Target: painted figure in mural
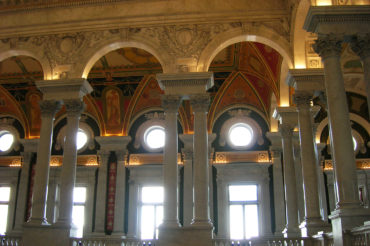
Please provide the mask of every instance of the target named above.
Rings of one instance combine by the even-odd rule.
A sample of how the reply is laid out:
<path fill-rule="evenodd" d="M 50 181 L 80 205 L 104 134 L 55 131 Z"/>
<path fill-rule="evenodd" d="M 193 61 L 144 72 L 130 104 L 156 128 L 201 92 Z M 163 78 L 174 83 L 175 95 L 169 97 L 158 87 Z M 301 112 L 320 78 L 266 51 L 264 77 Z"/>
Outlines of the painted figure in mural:
<path fill-rule="evenodd" d="M 116 90 L 112 89 L 111 89 L 106 92 L 106 103 L 107 121 L 107 125 L 111 126 L 115 126 L 119 125 L 120 121 L 120 101 L 119 94 Z"/>
<path fill-rule="evenodd" d="M 39 104 L 39 102 L 41 99 L 40 95 L 36 93 L 32 93 L 34 94 L 29 95 L 28 100 L 30 106 L 29 113 L 31 129 L 39 129 L 41 125 L 41 114 Z"/>

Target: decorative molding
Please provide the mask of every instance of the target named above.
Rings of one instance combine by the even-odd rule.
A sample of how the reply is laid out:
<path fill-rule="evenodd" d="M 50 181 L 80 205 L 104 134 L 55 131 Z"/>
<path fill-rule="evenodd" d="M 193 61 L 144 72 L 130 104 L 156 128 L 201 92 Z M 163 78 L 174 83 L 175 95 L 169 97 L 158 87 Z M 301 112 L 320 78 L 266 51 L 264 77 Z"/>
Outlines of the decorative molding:
<path fill-rule="evenodd" d="M 53 100 L 42 100 L 44 101 L 40 101 L 39 106 L 40 104 L 41 114 L 43 116 L 50 117 L 54 117 L 55 113 L 61 109 L 62 105 L 61 101 Z"/>
<path fill-rule="evenodd" d="M 370 169 L 370 159 L 356 159 L 356 163 L 357 169 Z M 324 170 L 326 171 L 333 170 L 333 161 L 331 160 L 325 160 L 324 165 Z"/>
<path fill-rule="evenodd" d="M 131 166 L 145 165 L 156 164 L 162 164 L 163 162 L 163 154 L 158 154 L 152 153 L 154 154 L 130 154 L 129 157 L 128 165 Z M 181 159 L 181 153 L 178 153 L 177 156 L 178 164 L 183 164 L 183 163 Z"/>
<path fill-rule="evenodd" d="M 267 164 L 271 164 L 271 162 L 269 156 L 268 151 L 249 151 L 247 152 L 216 152 L 215 154 L 215 158 L 213 162 L 213 164 L 217 165 L 220 164 L 243 163 L 254 163 Z"/>
<path fill-rule="evenodd" d="M 322 59 L 325 59 L 329 57 L 335 56 L 339 58 L 341 54 L 342 50 L 342 48 L 343 36 L 341 35 L 330 34 L 328 35 L 320 35 L 313 45 L 313 50 L 314 48 L 315 52 L 319 54 Z"/>

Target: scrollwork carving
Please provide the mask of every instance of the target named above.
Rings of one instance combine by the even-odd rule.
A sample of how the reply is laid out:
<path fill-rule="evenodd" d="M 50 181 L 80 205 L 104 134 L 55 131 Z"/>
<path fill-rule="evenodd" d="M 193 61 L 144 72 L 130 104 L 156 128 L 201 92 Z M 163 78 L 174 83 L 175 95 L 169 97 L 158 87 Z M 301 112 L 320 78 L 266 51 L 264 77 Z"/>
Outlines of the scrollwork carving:
<path fill-rule="evenodd" d="M 66 108 L 67 114 L 69 117 L 78 116 L 84 111 L 85 107 L 86 106 L 84 102 L 78 99 L 67 99 L 69 100 L 64 100 L 64 103 Z"/>
<path fill-rule="evenodd" d="M 301 92 L 299 93 L 296 92 L 293 96 L 293 99 L 298 108 L 298 110 L 303 109 L 307 109 L 309 108 L 311 104 L 312 96 L 308 93 Z"/>
<path fill-rule="evenodd" d="M 210 101 L 209 95 L 207 94 L 197 94 L 199 95 L 194 95 L 190 96 L 190 103 L 194 112 L 207 112 L 209 107 Z"/>
<path fill-rule="evenodd" d="M 45 101 L 40 101 L 39 105 L 40 105 L 41 112 L 42 116 L 50 117 L 54 117 L 55 113 L 60 110 L 62 105 L 61 102 L 62 101 L 52 100 L 43 100 Z"/>
<path fill-rule="evenodd" d="M 365 59 L 365 58 L 370 56 L 370 34 L 365 34 L 367 35 L 357 35 L 357 37 L 352 40 L 351 45 L 352 50 L 359 56 L 362 58 L 360 59 Z"/>
<path fill-rule="evenodd" d="M 178 111 L 178 109 L 182 99 L 181 96 L 173 95 L 162 95 L 161 99 L 162 101 L 162 106 L 165 112 L 173 113 L 177 113 Z"/>
<path fill-rule="evenodd" d="M 328 34 L 330 35 L 319 36 L 319 37 L 312 46 L 315 52 L 319 54 L 322 59 L 324 59 L 333 56 L 340 56 L 342 48 L 342 43 L 343 41 L 341 36 L 332 34 Z"/>
<path fill-rule="evenodd" d="M 293 133 L 294 127 L 291 125 L 286 123 L 279 125 L 279 131 L 280 131 L 283 138 L 287 138 L 290 137 L 290 139 L 293 135 Z"/>

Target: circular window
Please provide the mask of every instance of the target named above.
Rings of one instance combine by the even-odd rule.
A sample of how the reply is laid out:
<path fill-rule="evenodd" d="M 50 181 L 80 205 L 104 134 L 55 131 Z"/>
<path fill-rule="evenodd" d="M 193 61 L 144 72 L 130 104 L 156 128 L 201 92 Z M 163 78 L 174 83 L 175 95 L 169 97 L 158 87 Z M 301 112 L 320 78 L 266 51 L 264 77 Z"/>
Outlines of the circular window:
<path fill-rule="evenodd" d="M 88 140 L 88 137 L 86 133 L 81 129 L 79 129 L 77 133 L 76 140 L 77 146 L 77 150 L 79 150 L 85 146 Z"/>
<path fill-rule="evenodd" d="M 3 132 L 0 135 L 0 151 L 5 152 L 9 150 L 12 146 L 14 142 L 14 135 L 7 131 Z"/>
<path fill-rule="evenodd" d="M 163 127 L 156 125 L 158 126 L 152 126 L 145 131 L 144 136 L 144 141 L 147 146 L 152 149 L 158 149 L 163 147 L 165 143 L 165 132 Z"/>
<path fill-rule="evenodd" d="M 237 123 L 230 127 L 229 133 L 228 136 L 230 143 L 235 147 L 242 147 L 240 148 L 247 147 L 252 142 L 253 138 L 253 131 L 251 127 L 247 124 L 243 123 Z"/>

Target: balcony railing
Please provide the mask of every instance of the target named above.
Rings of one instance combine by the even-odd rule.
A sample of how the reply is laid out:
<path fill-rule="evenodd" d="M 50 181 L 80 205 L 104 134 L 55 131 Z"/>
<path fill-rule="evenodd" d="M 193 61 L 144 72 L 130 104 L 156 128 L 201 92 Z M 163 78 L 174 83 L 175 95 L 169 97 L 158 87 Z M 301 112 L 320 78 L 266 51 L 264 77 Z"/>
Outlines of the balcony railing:
<path fill-rule="evenodd" d="M 0 236 L 0 246 L 21 246 L 22 244 L 22 239 L 20 235 L 19 237 L 13 236 Z"/>
<path fill-rule="evenodd" d="M 315 246 L 314 242 L 312 239 L 306 238 L 253 238 L 255 239 L 245 240 L 241 240 L 219 239 L 214 239 L 213 242 L 213 246 Z"/>
<path fill-rule="evenodd" d="M 357 227 L 351 230 L 351 238 L 352 246 L 366 246 L 370 245 L 370 221 L 366 221 L 363 226 Z"/>
<path fill-rule="evenodd" d="M 130 239 L 121 239 L 101 238 L 71 238 L 71 246 L 155 246 L 155 240 L 150 240 Z"/>

